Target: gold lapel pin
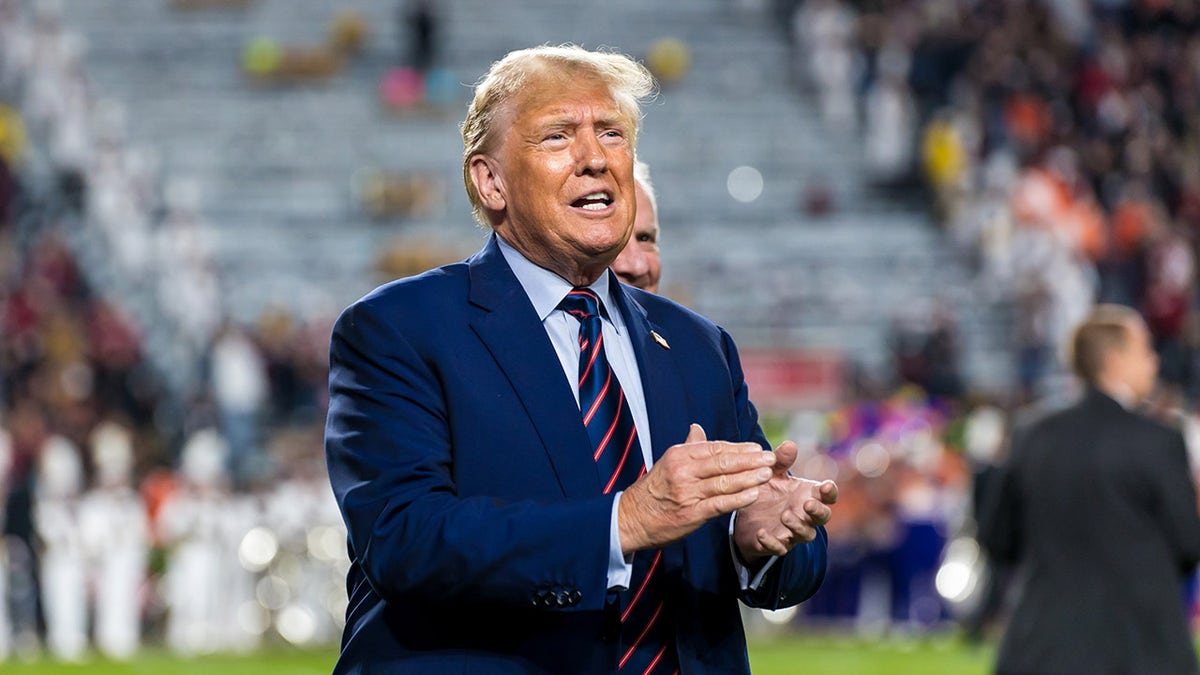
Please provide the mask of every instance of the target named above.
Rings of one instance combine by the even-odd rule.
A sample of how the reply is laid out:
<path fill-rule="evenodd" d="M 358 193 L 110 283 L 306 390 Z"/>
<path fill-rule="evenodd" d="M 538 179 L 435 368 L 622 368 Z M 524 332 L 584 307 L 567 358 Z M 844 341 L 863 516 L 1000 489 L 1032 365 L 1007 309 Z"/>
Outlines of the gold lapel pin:
<path fill-rule="evenodd" d="M 666 339 L 659 334 L 655 331 L 651 330 L 650 333 L 651 336 L 656 343 L 663 348 L 669 350 L 670 346 Z"/>

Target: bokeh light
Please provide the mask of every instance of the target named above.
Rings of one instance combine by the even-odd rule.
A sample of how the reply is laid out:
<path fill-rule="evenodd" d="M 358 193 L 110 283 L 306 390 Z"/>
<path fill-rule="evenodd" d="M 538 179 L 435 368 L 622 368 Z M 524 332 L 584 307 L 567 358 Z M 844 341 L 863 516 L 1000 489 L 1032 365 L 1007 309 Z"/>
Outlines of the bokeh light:
<path fill-rule="evenodd" d="M 739 202 L 746 203 L 753 202 L 759 198 L 763 191 L 764 183 L 762 174 L 752 166 L 738 166 L 730 172 L 727 179 L 727 189 L 730 195 Z"/>

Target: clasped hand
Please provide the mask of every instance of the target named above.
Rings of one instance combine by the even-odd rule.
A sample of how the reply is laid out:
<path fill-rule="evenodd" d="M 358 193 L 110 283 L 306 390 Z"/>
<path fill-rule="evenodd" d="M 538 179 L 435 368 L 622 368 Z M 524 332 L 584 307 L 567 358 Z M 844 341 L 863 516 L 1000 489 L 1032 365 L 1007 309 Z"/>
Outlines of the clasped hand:
<path fill-rule="evenodd" d="M 797 457 L 797 446 L 788 440 L 771 452 L 764 452 L 759 444 L 708 441 L 702 428 L 693 424 L 684 443 L 670 447 L 646 474 L 625 490 L 619 505 L 618 524 L 623 552 L 627 555 L 638 550 L 661 547 L 685 537 L 711 518 L 738 510 L 734 528 L 734 542 L 744 561 L 751 564 L 770 555 L 783 555 L 795 545 L 814 540 L 817 527 L 829 522 L 838 492 L 834 481 L 817 482 L 788 475 L 788 469 Z"/>

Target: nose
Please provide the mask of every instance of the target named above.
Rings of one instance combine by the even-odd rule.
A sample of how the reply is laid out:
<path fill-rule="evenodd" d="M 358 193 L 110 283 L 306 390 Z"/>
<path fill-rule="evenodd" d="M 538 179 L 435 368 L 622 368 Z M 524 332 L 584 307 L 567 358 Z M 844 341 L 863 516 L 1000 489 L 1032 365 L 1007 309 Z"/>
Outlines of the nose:
<path fill-rule="evenodd" d="M 577 175 L 599 174 L 605 172 L 607 168 L 607 157 L 604 147 L 593 134 L 582 133 L 577 136 L 576 149 L 576 157 Z"/>

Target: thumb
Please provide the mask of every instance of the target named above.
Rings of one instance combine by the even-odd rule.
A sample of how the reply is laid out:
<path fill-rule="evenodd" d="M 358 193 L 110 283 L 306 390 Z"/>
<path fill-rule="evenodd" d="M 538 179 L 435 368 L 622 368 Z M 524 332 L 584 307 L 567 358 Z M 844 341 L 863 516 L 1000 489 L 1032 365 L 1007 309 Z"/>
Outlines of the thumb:
<path fill-rule="evenodd" d="M 790 469 L 797 459 L 798 453 L 798 446 L 791 440 L 782 442 L 775 450 L 776 458 L 776 468 Z"/>
<path fill-rule="evenodd" d="M 706 434 L 700 425 L 694 423 L 690 425 L 688 436 L 684 439 L 686 443 L 695 443 L 708 441 L 707 440 Z"/>

